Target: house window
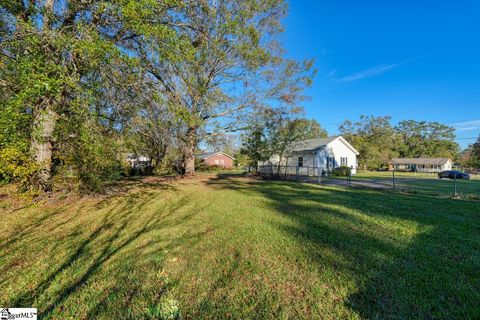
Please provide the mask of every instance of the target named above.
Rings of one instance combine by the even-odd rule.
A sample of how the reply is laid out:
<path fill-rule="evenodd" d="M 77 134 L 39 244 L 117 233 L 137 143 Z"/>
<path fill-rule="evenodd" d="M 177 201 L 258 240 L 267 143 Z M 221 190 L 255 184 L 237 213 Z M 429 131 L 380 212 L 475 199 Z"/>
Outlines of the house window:
<path fill-rule="evenodd" d="M 335 166 L 335 161 L 334 157 L 327 157 L 327 167 L 330 168 L 334 168 Z"/>
<path fill-rule="evenodd" d="M 222 166 L 224 164 L 224 160 L 222 159 L 219 161 Z"/>
<path fill-rule="evenodd" d="M 217 165 L 219 164 L 219 160 L 217 159 L 214 161 L 216 166 Z"/>
<path fill-rule="evenodd" d="M 303 157 L 298 157 L 298 165 L 299 167 L 303 167 Z"/>
<path fill-rule="evenodd" d="M 405 164 L 405 169 L 407 170 L 411 170 L 412 166 L 411 168 L 411 164 Z"/>
<path fill-rule="evenodd" d="M 348 166 L 348 158 L 346 157 L 341 157 L 341 166 Z"/>

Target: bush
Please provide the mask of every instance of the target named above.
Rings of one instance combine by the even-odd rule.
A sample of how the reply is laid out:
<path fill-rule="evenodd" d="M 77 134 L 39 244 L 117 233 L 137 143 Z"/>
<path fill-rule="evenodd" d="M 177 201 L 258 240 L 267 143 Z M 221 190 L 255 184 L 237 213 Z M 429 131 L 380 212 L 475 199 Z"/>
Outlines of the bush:
<path fill-rule="evenodd" d="M 340 167 L 335 168 L 332 170 L 332 174 L 333 176 L 346 177 L 351 175 L 351 168 L 347 166 L 342 166 Z"/>
<path fill-rule="evenodd" d="M 224 170 L 228 170 L 220 166 L 216 165 L 208 165 L 204 163 L 203 163 L 195 169 L 200 172 L 216 172 Z"/>
<path fill-rule="evenodd" d="M 32 181 L 38 168 L 26 152 L 14 146 L 6 147 L 0 150 L 0 182 L 4 183 L 15 182 L 19 182 L 22 189 L 30 189 L 29 186 L 33 186 Z"/>

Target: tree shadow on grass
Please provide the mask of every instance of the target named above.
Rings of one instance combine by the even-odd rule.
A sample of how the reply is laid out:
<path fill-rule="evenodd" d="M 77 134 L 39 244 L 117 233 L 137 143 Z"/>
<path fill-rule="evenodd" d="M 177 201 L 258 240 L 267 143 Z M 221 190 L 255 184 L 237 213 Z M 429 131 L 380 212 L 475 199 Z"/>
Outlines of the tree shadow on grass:
<path fill-rule="evenodd" d="M 83 311 L 88 308 L 88 318 L 94 318 L 107 312 L 122 314 L 122 310 L 111 310 L 112 300 L 117 301 L 119 292 L 122 296 L 122 306 L 131 310 L 129 305 L 138 295 L 142 295 L 142 286 L 153 277 L 149 273 L 156 275 L 149 267 L 162 268 L 164 257 L 162 252 L 188 243 L 192 245 L 201 238 L 202 231 L 176 235 L 170 239 L 151 239 L 161 236 L 167 230 L 178 227 L 190 220 L 200 208 L 183 210 L 190 202 L 189 195 L 174 197 L 173 201 L 167 201 L 154 207 L 148 207 L 151 203 L 153 195 L 140 188 L 139 192 L 124 195 L 119 199 L 104 199 L 97 204 L 98 208 L 107 210 L 93 226 L 83 226 L 84 230 L 77 230 L 72 224 L 72 217 L 68 217 L 61 221 L 55 221 L 56 226 L 60 228 L 68 224 L 69 242 L 75 248 L 69 248 L 60 242 L 52 244 L 55 250 L 66 250 L 70 251 L 64 261 L 59 263 L 30 288 L 24 288 L 10 300 L 4 301 L 5 304 L 19 307 L 38 306 L 42 318 L 57 318 L 59 314 L 63 316 L 63 305 L 71 298 L 78 299 L 85 287 L 100 278 L 102 282 L 107 280 L 111 283 L 104 290 L 110 294 L 101 299 L 92 299 L 92 305 L 82 307 Z M 34 222 L 28 229 L 42 227 L 49 229 L 53 227 L 48 224 L 55 213 L 51 213 Z M 168 288 L 166 283 L 158 283 L 158 289 L 147 298 L 159 298 Z M 17 241 L 28 242 L 24 233 L 12 240 L 11 246 Z M 138 317 L 144 310 L 131 311 L 131 318 Z M 136 267 L 145 269 L 143 275 L 137 271 Z M 109 268 L 109 272 L 105 273 L 105 268 Z"/>
<path fill-rule="evenodd" d="M 251 195 L 260 194 L 268 200 L 268 204 L 281 215 L 287 217 L 290 223 L 273 222 L 278 229 L 291 235 L 301 243 L 311 262 L 317 264 L 319 268 L 332 270 L 340 276 L 344 275 L 354 279 L 357 289 L 344 298 L 344 304 L 364 319 L 387 319 L 480 318 L 480 230 L 480 207 L 477 203 L 399 194 L 370 190 L 354 190 L 307 185 L 290 182 L 251 181 L 222 176 L 207 182 L 213 188 L 226 188 Z"/>

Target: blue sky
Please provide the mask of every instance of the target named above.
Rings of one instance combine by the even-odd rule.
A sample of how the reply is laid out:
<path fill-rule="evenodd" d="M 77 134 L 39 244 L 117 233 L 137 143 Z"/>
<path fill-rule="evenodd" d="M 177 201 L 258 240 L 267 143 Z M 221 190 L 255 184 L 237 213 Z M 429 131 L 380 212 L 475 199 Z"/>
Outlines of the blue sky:
<path fill-rule="evenodd" d="M 304 103 L 308 117 L 315 118 L 333 135 L 337 132 L 338 124 L 347 118 L 354 120 L 361 114 L 374 115 L 392 115 L 394 123 L 403 119 L 437 121 L 457 127 L 457 140 L 463 148 L 475 139 L 466 139 L 480 135 L 480 1 L 447 0 L 423 1 L 404 0 L 400 1 L 308 0 L 291 0 L 289 16 L 285 21 L 286 31 L 283 38 L 289 56 L 297 58 L 315 58 L 318 72 L 313 85 L 307 93 L 312 99 Z"/>

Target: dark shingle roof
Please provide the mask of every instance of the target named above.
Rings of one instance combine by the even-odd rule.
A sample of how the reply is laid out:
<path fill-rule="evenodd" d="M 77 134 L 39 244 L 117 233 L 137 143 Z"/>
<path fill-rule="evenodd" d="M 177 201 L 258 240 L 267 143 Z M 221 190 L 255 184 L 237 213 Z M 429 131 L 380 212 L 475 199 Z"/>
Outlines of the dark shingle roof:
<path fill-rule="evenodd" d="M 316 139 L 310 139 L 299 142 L 295 148 L 294 147 L 293 151 L 310 151 L 318 149 L 324 146 L 338 138 L 338 136 L 334 136 L 332 137 Z"/>
<path fill-rule="evenodd" d="M 448 158 L 393 158 L 392 161 L 393 164 L 406 164 L 425 165 L 443 165 L 447 163 L 450 159 Z"/>

